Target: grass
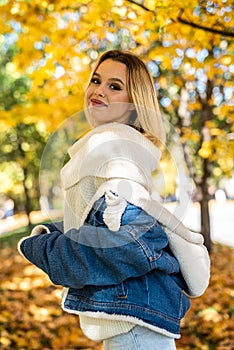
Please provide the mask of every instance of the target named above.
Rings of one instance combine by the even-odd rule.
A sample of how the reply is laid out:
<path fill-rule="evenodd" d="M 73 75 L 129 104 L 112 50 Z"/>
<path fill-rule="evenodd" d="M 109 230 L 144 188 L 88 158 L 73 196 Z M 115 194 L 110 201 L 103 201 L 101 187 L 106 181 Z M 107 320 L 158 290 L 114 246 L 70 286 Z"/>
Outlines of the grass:
<path fill-rule="evenodd" d="M 30 230 L 28 226 L 25 226 L 11 231 L 1 235 L 0 238 L 0 248 L 13 248 L 22 237 L 27 236 L 30 234 Z"/>

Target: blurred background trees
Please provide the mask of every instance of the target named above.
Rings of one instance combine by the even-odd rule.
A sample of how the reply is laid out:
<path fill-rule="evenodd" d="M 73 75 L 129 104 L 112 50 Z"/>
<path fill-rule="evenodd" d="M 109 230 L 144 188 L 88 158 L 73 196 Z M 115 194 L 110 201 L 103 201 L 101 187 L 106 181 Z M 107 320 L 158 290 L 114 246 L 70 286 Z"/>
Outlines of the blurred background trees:
<path fill-rule="evenodd" d="M 223 179 L 233 176 L 234 142 L 233 58 L 234 42 L 234 32 L 233 5 L 231 0 L 204 1 L 200 0 L 176 1 L 166 0 L 162 1 L 150 0 L 140 1 L 108 0 L 104 2 L 99 0 L 74 2 L 69 0 L 57 1 L 32 1 L 1 0 L 0 5 L 0 74 L 1 176 L 0 192 L 10 195 L 15 201 L 18 208 L 28 211 L 38 206 L 39 200 L 38 183 L 37 179 L 42 151 L 49 136 L 64 120 L 83 108 L 83 95 L 92 64 L 97 58 L 100 52 L 113 48 L 120 48 L 133 51 L 146 62 L 154 78 L 161 109 L 165 117 L 173 126 L 173 134 L 170 138 L 181 144 L 188 171 L 186 175 L 193 183 L 196 189 L 193 194 L 201 206 L 201 231 L 210 250 L 209 200 L 216 190 L 222 186 Z M 79 129 L 89 128 L 81 116 Z M 165 187 L 165 196 L 171 194 L 172 183 Z"/>

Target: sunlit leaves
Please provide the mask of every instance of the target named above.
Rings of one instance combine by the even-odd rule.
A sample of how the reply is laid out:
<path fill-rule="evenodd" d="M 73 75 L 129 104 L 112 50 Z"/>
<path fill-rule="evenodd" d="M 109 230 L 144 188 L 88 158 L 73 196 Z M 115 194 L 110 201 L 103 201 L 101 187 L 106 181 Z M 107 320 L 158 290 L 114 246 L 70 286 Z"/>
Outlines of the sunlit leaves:
<path fill-rule="evenodd" d="M 54 3 L 35 1 L 10 1 L 2 4 L 2 21 L 8 26 L 8 30 L 17 31 L 18 35 L 18 45 L 21 49 L 21 53 L 15 57 L 16 66 L 22 71 L 29 71 L 33 80 L 33 86 L 37 95 L 42 100 L 45 93 L 53 84 L 47 87 L 48 81 L 54 82 L 55 75 L 63 82 L 63 90 L 69 90 L 68 86 L 76 86 L 80 92 L 87 76 L 84 72 L 89 71 L 91 62 L 97 58 L 97 51 L 116 45 L 128 49 L 134 49 L 143 55 L 147 54 L 147 60 L 157 60 L 163 69 L 168 70 L 182 69 L 182 64 L 192 61 L 190 72 L 200 66 L 206 58 L 203 47 L 209 50 L 210 45 L 216 45 L 217 36 L 213 38 L 213 34 L 201 29 L 194 29 L 192 25 L 182 23 L 179 19 L 183 18 L 192 23 L 200 23 L 202 17 L 205 23 L 220 26 L 221 20 L 226 27 L 224 29 L 228 30 L 232 28 L 230 9 L 228 2 L 217 2 L 215 7 L 212 1 L 207 6 L 198 4 L 197 1 L 191 0 L 186 2 L 180 1 L 125 1 L 121 0 L 111 1 L 84 1 L 77 3 L 68 0 Z M 226 54 L 221 60 L 221 64 L 226 65 L 231 58 Z M 45 120 L 51 112 L 50 104 L 45 109 L 44 116 Z M 189 49 L 188 42 L 190 43 L 190 50 L 194 50 L 194 57 L 185 56 Z M 214 72 L 209 69 L 208 75 L 213 76 Z M 65 117 L 74 111 L 67 110 Z M 155 47 L 155 42 L 160 42 L 163 44 Z M 184 57 L 176 52 L 179 48 Z M 217 74 L 219 68 L 216 65 L 215 69 Z M 189 79 L 187 73 L 184 79 Z"/>
<path fill-rule="evenodd" d="M 12 1 L 1 2 L 0 23 L 3 33 L 12 33 L 7 38 L 17 43 L 20 50 L 14 57 L 12 64 L 15 68 L 14 74 L 22 75 L 26 73 L 32 82 L 30 89 L 24 98 L 25 106 L 12 106 L 9 114 L 2 110 L 1 121 L 13 125 L 20 121 L 27 122 L 43 122 L 49 132 L 53 131 L 64 119 L 83 109 L 83 96 L 92 64 L 96 59 L 99 52 L 112 48 L 130 49 L 140 55 L 148 65 L 155 79 L 155 84 L 159 95 L 160 105 L 170 121 L 181 130 L 181 141 L 190 143 L 193 155 L 209 161 L 212 168 L 216 153 L 214 149 L 218 148 L 228 164 L 233 146 L 226 147 L 230 140 L 228 135 L 234 131 L 233 110 L 233 76 L 234 72 L 233 55 L 233 18 L 231 10 L 232 0 L 201 2 L 195 0 L 181 1 L 165 0 L 161 1 L 151 0 L 133 1 L 121 0 L 91 1 L 85 0 L 77 3 L 70 0 L 52 2 L 46 1 Z M 208 120 L 219 120 L 216 126 L 210 128 L 211 144 L 207 140 L 203 140 L 201 130 L 207 120 L 202 123 L 205 107 L 207 110 Z M 208 81 L 212 83 L 212 93 L 208 95 Z M 182 97 L 184 89 L 187 93 L 186 102 Z M 186 122 L 180 111 L 186 110 Z M 221 134 L 216 129 L 225 130 L 220 143 Z"/>
<path fill-rule="evenodd" d="M 233 349 L 233 338 L 232 334 L 233 324 L 233 310 L 232 301 L 234 296 L 233 293 L 233 272 L 231 266 L 233 259 L 233 249 L 231 249 L 229 253 L 226 251 L 227 256 L 225 256 L 224 250 L 226 248 L 219 246 L 214 246 L 214 252 L 211 258 L 211 279 L 209 288 L 201 298 L 192 300 L 192 309 L 183 323 L 182 332 L 186 332 L 186 336 L 181 338 L 179 342 L 180 347 L 178 349 L 188 350 L 191 349 L 204 349 L 217 348 L 229 350 Z"/>
<path fill-rule="evenodd" d="M 38 350 L 45 349 L 73 349 L 78 348 L 101 349 L 98 343 L 94 343 L 86 338 L 79 327 L 79 321 L 77 316 L 72 316 L 63 312 L 60 306 L 62 288 L 53 286 L 46 275 L 38 269 L 27 262 L 18 254 L 15 248 L 9 248 L 1 249 L 1 266 L 4 261 L 4 269 L 1 270 L 1 295 L 0 334 L 0 346 L 3 350 L 12 348 L 21 349 L 25 348 Z"/>

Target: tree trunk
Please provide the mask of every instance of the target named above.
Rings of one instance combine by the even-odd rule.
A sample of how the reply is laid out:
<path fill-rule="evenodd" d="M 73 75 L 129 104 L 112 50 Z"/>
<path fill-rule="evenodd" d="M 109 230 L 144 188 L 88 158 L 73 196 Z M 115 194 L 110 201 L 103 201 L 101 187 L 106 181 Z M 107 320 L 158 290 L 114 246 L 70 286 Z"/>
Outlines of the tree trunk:
<path fill-rule="evenodd" d="M 208 188 L 209 187 L 208 182 L 211 175 L 211 170 L 209 160 L 206 158 L 201 158 L 201 165 L 202 175 L 198 176 L 195 172 L 195 168 L 192 163 L 189 148 L 187 144 L 183 143 L 184 158 L 188 168 L 190 176 L 193 180 L 196 185 L 199 194 L 198 199 L 200 206 L 201 228 L 201 232 L 204 237 L 204 242 L 209 252 L 211 252 L 210 222 L 209 207 L 209 200 L 210 198 Z M 206 93 L 199 97 L 202 107 L 200 114 L 199 127 L 201 132 L 201 136 L 200 143 L 199 147 L 201 147 L 204 141 L 210 141 L 211 138 L 208 127 L 207 129 L 206 124 L 212 117 L 212 108 L 209 102 L 212 96 L 213 82 L 208 79 Z M 192 121 L 190 113 L 188 111 L 188 106 L 189 96 L 187 91 L 182 89 L 181 94 L 180 103 L 180 107 L 178 111 L 180 118 L 180 137 L 184 126 L 191 126 Z"/>
<path fill-rule="evenodd" d="M 200 205 L 200 215 L 201 219 L 200 224 L 201 228 L 201 232 L 204 238 L 204 242 L 209 252 L 211 252 L 212 246 L 212 244 L 210 234 L 210 223 L 209 204 L 210 196 L 208 190 L 208 182 L 210 174 L 209 167 L 209 165 L 206 159 L 203 160 L 203 174 L 202 179 L 203 180 L 195 182 L 196 179 L 193 172 L 194 170 L 191 164 L 190 158 L 188 154 L 188 148 L 183 145 L 183 149 L 184 153 L 185 161 L 189 170 L 190 175 L 193 179 L 196 185 L 196 187 L 198 191 L 198 201 Z"/>
<path fill-rule="evenodd" d="M 32 223 L 30 218 L 30 214 L 32 210 L 31 207 L 31 201 L 28 188 L 27 187 L 25 181 L 26 183 L 27 175 L 27 169 L 23 169 L 24 177 L 23 183 L 25 198 L 25 203 L 24 205 L 26 214 L 28 218 L 28 223 L 29 229 L 32 225 Z"/>
<path fill-rule="evenodd" d="M 24 206 L 26 215 L 27 215 L 28 220 L 28 224 L 29 228 L 33 225 L 32 224 L 30 217 L 31 207 L 31 199 L 29 193 L 29 191 L 26 185 L 26 183 L 28 175 L 27 164 L 25 164 L 25 153 L 22 147 L 23 140 L 21 135 L 19 131 L 17 133 L 18 140 L 17 145 L 18 143 L 18 150 L 20 155 L 22 159 L 22 164 L 21 164 L 23 172 L 24 178 L 22 182 L 24 190 L 25 200 Z"/>
<path fill-rule="evenodd" d="M 204 197 L 203 198 L 199 203 L 200 204 L 201 222 L 201 232 L 204 238 L 204 243 L 210 254 L 212 247 L 210 232 L 210 223 L 209 204 L 209 199 Z"/>
<path fill-rule="evenodd" d="M 212 247 L 210 227 L 210 222 L 209 203 L 210 197 L 208 189 L 209 185 L 208 186 L 208 181 L 210 177 L 210 172 L 209 163 L 207 159 L 203 159 L 203 174 L 201 182 L 199 185 L 199 190 L 201 194 L 200 200 L 199 201 L 200 205 L 201 221 L 201 232 L 204 238 L 204 243 L 210 253 L 212 248 Z"/>
<path fill-rule="evenodd" d="M 208 190 L 209 186 L 208 182 L 210 178 L 211 174 L 211 166 L 209 158 L 202 158 L 202 175 L 201 179 L 197 183 L 199 183 L 199 187 L 201 195 L 201 199 L 199 200 L 201 212 L 201 233 L 203 234 L 205 246 L 206 246 L 209 252 L 211 252 L 212 246 L 211 238 L 209 206 L 210 195 Z M 207 82 L 206 96 L 200 99 L 202 104 L 201 119 L 201 146 L 203 142 L 210 142 L 211 136 L 209 130 L 206 126 L 206 122 L 212 118 L 212 108 L 209 102 L 211 100 L 212 96 L 213 82 L 209 80 Z"/>

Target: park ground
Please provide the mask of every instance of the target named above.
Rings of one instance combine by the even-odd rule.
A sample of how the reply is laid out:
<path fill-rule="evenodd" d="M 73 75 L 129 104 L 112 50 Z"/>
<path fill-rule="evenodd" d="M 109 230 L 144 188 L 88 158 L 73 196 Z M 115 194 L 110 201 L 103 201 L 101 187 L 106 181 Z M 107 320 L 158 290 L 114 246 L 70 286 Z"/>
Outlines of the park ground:
<path fill-rule="evenodd" d="M 102 350 L 102 344 L 95 343 L 87 339 L 80 330 L 78 318 L 62 311 L 60 307 L 61 287 L 53 285 L 45 274 L 20 256 L 15 248 L 19 238 L 28 234 L 27 228 L 23 226 L 5 234 L 1 234 L 0 241 L 0 279 L 1 283 L 0 290 L 1 295 L 0 302 L 0 349 L 5 350 L 47 350 L 51 349 L 58 350 L 93 349 Z M 214 239 L 211 257 L 211 274 L 210 285 L 204 294 L 199 298 L 191 299 L 191 308 L 182 322 L 181 332 L 182 336 L 176 343 L 178 350 L 234 350 L 234 258 L 232 240 L 230 236 L 234 229 L 233 221 L 233 204 L 224 211 L 224 205 L 215 209 L 214 213 L 219 222 L 218 226 L 219 234 L 216 229 L 213 233 Z M 185 220 L 190 221 L 197 209 L 192 208 L 195 212 L 186 216 Z M 225 228 L 227 229 L 225 234 L 221 234 Z M 35 221 L 41 219 L 35 216 Z M 215 220 L 211 219 L 214 227 Z M 232 218 L 227 213 L 232 213 Z"/>

